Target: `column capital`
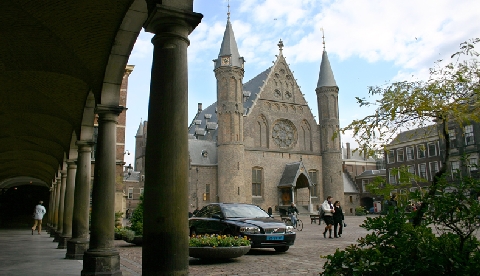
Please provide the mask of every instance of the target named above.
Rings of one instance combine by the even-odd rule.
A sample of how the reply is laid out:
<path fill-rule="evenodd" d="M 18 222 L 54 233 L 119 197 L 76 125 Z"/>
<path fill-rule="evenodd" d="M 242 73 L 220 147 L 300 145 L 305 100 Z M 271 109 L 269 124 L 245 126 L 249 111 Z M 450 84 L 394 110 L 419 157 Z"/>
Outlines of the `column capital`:
<path fill-rule="evenodd" d="M 91 153 L 91 149 L 95 144 L 96 143 L 92 140 L 79 140 L 74 144 L 76 144 L 78 148 L 78 152 L 81 152 L 90 151 Z"/>
<path fill-rule="evenodd" d="M 75 143 L 76 145 L 80 147 L 83 146 L 91 146 L 95 145 L 95 141 L 91 140 L 77 140 Z"/>
<path fill-rule="evenodd" d="M 67 176 L 67 170 L 62 170 L 60 171 L 61 175 L 61 178 L 66 178 Z"/>
<path fill-rule="evenodd" d="M 77 159 L 69 159 L 64 162 L 67 164 L 67 169 L 69 168 L 73 168 L 75 167 L 76 169 L 76 165 Z"/>
<path fill-rule="evenodd" d="M 118 116 L 125 108 L 126 107 L 120 106 L 115 106 L 107 105 L 97 104 L 94 112 L 100 115 L 105 114 L 114 114 Z"/>
<path fill-rule="evenodd" d="M 177 9 L 157 4 L 156 8 L 150 13 L 147 19 L 144 24 L 145 31 L 157 34 L 169 34 L 172 36 L 178 36 L 189 44 L 188 36 L 196 27 L 200 23 L 203 16 L 202 14 L 193 12 L 188 12 L 184 10 Z"/>

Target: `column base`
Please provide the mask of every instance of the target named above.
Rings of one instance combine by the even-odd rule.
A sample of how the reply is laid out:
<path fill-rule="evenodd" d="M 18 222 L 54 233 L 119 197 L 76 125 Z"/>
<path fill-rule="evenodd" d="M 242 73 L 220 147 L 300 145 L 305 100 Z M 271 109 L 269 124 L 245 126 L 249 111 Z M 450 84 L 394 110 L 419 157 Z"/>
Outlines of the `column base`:
<path fill-rule="evenodd" d="M 71 239 L 67 241 L 67 248 L 66 259 L 83 260 L 84 253 L 88 250 L 89 246 L 89 242 L 90 241 L 86 240 Z"/>
<path fill-rule="evenodd" d="M 52 227 L 49 232 L 50 236 L 51 237 L 55 237 L 56 229 Z"/>
<path fill-rule="evenodd" d="M 83 269 L 81 273 L 82 276 L 99 275 L 105 275 L 122 276 L 122 272 L 120 269 L 120 257 L 118 251 L 114 250 L 90 250 L 85 252 L 83 260 Z"/>
<path fill-rule="evenodd" d="M 60 241 L 61 233 L 59 232 L 55 232 L 54 237 L 53 243 L 54 242 L 59 242 Z"/>
<path fill-rule="evenodd" d="M 70 238 L 71 240 L 71 236 L 60 236 L 59 241 L 59 245 L 58 243 L 57 249 L 66 249 L 67 247 L 67 243 Z"/>

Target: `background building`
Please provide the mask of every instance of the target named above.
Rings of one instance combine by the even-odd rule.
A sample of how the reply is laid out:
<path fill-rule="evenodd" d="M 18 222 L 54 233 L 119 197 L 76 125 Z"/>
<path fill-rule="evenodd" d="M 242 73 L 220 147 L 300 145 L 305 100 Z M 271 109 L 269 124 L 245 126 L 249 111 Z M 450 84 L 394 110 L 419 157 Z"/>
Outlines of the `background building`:
<path fill-rule="evenodd" d="M 198 112 L 188 128 L 189 136 L 189 203 L 191 212 L 211 202 L 243 202 L 255 204 L 266 210 L 270 206 L 277 212 L 284 210 L 294 201 L 301 212 L 316 213 L 320 205 L 329 194 L 344 203 L 347 214 L 354 214 L 354 208 L 359 205 L 358 191 L 351 177 L 347 177 L 342 169 L 342 151 L 339 137 L 332 138 L 339 127 L 338 93 L 339 91 L 325 50 L 323 54 L 316 91 L 319 109 L 318 113 L 319 119 L 318 123 L 282 53 L 283 41 L 278 42 L 279 52 L 273 65 L 243 84 L 244 60 L 239 54 L 231 23 L 228 19 L 218 58 L 214 62 L 214 71 L 217 82 L 217 101 L 204 109 L 202 104 L 198 104 Z M 140 123 L 136 138 L 135 169 L 142 175 L 145 162 L 143 151 L 146 144 L 146 135 L 147 121 Z"/>

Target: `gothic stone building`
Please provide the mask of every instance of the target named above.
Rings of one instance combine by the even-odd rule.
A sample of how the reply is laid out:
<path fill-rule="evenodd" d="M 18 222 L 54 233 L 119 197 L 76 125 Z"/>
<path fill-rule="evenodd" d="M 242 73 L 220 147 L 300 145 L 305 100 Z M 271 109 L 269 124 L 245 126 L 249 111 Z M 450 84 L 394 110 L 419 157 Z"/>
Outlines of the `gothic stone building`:
<path fill-rule="evenodd" d="M 242 202 L 255 204 L 266 210 L 269 206 L 279 213 L 294 201 L 300 209 L 300 212 L 315 212 L 326 196 L 330 195 L 344 204 L 344 178 L 342 170 L 342 157 L 339 137 L 331 139 L 339 127 L 338 89 L 326 52 L 323 52 L 316 92 L 319 109 L 319 124 L 318 125 L 282 53 L 283 43 L 279 42 L 279 53 L 273 65 L 247 82 L 243 83 L 244 67 L 244 59 L 240 56 L 230 20 L 227 20 L 226 28 L 218 57 L 214 62 L 214 73 L 217 80 L 217 101 L 204 109 L 200 103 L 198 112 L 189 127 L 189 187 L 190 211 L 212 202 Z M 137 137 L 137 151 L 141 152 L 145 139 L 142 128 L 147 125 L 141 122 Z M 136 170 L 143 167 L 144 157 L 136 153 Z M 355 187 L 347 187 L 350 192 Z M 349 202 L 352 206 L 357 203 Z M 347 185 L 354 185 L 348 181 Z"/>

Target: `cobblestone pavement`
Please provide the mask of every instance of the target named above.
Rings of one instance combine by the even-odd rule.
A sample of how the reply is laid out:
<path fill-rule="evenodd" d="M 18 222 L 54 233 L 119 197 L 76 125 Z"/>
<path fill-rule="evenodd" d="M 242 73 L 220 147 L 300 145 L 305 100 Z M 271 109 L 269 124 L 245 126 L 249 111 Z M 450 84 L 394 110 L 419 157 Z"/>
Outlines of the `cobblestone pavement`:
<path fill-rule="evenodd" d="M 328 233 L 326 240 L 322 234 L 325 224 L 310 224 L 309 216 L 299 216 L 305 225 L 303 231 L 298 231 L 296 240 L 294 245 L 286 253 L 278 253 L 271 249 L 253 249 L 247 254 L 241 257 L 221 262 L 216 261 L 214 262 L 202 260 L 194 258 L 189 258 L 189 275 L 317 275 L 322 271 L 322 267 L 325 262 L 320 256 L 334 253 L 337 248 L 343 249 L 349 245 L 356 242 L 357 239 L 366 235 L 367 231 L 359 226 L 365 218 L 365 216 L 349 216 L 344 218 L 347 225 L 341 238 L 328 239 Z M 121 269 L 124 276 L 141 275 L 141 247 L 131 245 L 122 241 L 116 241 L 116 245 L 121 257 Z"/>

